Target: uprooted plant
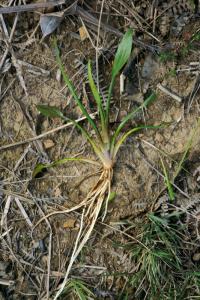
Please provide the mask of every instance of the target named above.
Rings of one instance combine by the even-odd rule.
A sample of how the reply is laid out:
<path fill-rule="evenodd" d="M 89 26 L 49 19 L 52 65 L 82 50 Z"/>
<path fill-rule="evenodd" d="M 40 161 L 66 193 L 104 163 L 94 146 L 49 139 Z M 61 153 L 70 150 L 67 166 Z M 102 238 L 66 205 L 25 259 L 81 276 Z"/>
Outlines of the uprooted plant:
<path fill-rule="evenodd" d="M 59 165 L 69 161 L 76 161 L 97 164 L 101 170 L 100 176 L 96 183 L 88 193 L 87 197 L 79 204 L 71 209 L 55 212 L 45 217 L 47 217 L 53 214 L 68 212 L 84 207 L 82 219 L 87 218 L 86 226 L 80 226 L 80 231 L 77 238 L 72 256 L 70 261 L 65 279 L 68 277 L 69 271 L 74 261 L 88 239 L 89 238 L 98 216 L 103 203 L 105 200 L 105 210 L 104 217 L 106 213 L 107 204 L 111 194 L 111 183 L 113 175 L 113 168 L 119 148 L 124 143 L 125 139 L 135 132 L 144 128 L 159 128 L 159 126 L 141 126 L 135 127 L 122 134 L 122 130 L 130 119 L 133 118 L 138 111 L 146 107 L 155 99 L 155 93 L 151 94 L 143 103 L 140 107 L 131 112 L 121 121 L 116 130 L 112 133 L 109 122 L 110 110 L 110 101 L 116 77 L 127 62 L 132 50 L 132 30 L 128 30 L 123 37 L 118 47 L 113 64 L 111 75 L 111 79 L 108 91 L 108 96 L 105 108 L 104 108 L 101 96 L 93 78 L 91 63 L 88 63 L 88 78 L 90 87 L 97 106 L 99 119 L 99 123 L 92 118 L 81 101 L 76 92 L 76 90 L 65 71 L 60 56 L 56 41 L 55 44 L 57 62 L 62 74 L 64 81 L 68 88 L 71 94 L 95 133 L 95 138 L 91 136 L 90 132 L 88 131 L 77 122 L 66 117 L 58 108 L 39 104 L 38 109 L 43 115 L 50 117 L 59 117 L 63 120 L 72 122 L 82 133 L 89 143 L 94 151 L 99 161 L 95 162 L 87 158 L 66 158 L 59 160 L 47 165 L 39 164 L 34 171 L 34 176 L 43 169 Z M 64 286 L 64 282 L 55 299 L 59 296 Z"/>

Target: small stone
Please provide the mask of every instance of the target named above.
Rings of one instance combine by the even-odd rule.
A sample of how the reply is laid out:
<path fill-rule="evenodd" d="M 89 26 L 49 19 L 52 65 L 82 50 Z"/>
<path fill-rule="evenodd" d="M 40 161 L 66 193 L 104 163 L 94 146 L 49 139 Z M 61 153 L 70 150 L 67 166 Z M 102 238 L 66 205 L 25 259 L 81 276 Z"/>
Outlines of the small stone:
<path fill-rule="evenodd" d="M 195 253 L 193 256 L 193 260 L 197 262 L 200 261 L 200 253 Z"/>
<path fill-rule="evenodd" d="M 58 67 L 56 74 L 56 80 L 59 82 L 61 82 L 61 74 L 62 76 L 61 71 Z"/>
<path fill-rule="evenodd" d="M 44 141 L 44 145 L 45 149 L 49 149 L 53 147 L 54 147 L 55 143 L 50 139 Z"/>

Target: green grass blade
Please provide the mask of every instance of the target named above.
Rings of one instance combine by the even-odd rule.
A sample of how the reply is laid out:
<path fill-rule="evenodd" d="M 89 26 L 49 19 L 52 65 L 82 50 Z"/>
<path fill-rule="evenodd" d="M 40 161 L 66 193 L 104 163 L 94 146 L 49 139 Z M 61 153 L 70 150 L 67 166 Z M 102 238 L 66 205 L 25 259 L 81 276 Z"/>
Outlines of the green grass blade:
<path fill-rule="evenodd" d="M 170 180 L 165 166 L 162 158 L 160 158 L 164 174 L 164 180 L 168 190 L 168 194 L 170 199 L 170 201 L 174 201 L 175 200 L 175 196 L 172 185 Z"/>
<path fill-rule="evenodd" d="M 63 114 L 57 107 L 45 105 L 37 105 L 37 108 L 40 113 L 47 117 L 49 117 L 53 118 L 58 117 L 62 119 L 64 118 L 64 115 Z"/>
<path fill-rule="evenodd" d="M 92 292 L 86 285 L 83 281 L 76 279 L 70 279 L 70 280 L 66 285 L 62 294 L 62 296 L 61 298 L 65 299 L 69 299 L 65 297 L 67 296 L 68 298 L 67 292 L 70 292 L 70 295 L 76 296 L 76 299 L 82 300 L 86 300 L 90 298 L 88 297 L 94 297 L 94 295 Z M 73 298 L 74 300 L 74 297 Z"/>
<path fill-rule="evenodd" d="M 118 47 L 113 64 L 112 71 L 112 78 L 116 77 L 120 71 L 127 61 L 131 53 L 132 47 L 132 42 L 133 30 L 131 29 L 129 29 L 124 35 Z"/>
<path fill-rule="evenodd" d="M 121 137 L 113 147 L 112 149 L 111 147 L 111 156 L 112 154 L 113 158 L 115 158 L 120 147 L 127 138 L 132 134 L 140 130 L 145 129 L 159 129 L 163 127 L 163 125 L 159 125 L 155 126 L 151 125 L 141 125 L 143 126 L 139 126 L 132 129 L 127 132 L 121 136 Z"/>
<path fill-rule="evenodd" d="M 76 287 L 79 291 L 80 292 L 79 295 L 84 298 L 80 298 L 80 300 L 87 300 L 90 295 L 90 297 L 94 296 L 94 295 L 90 289 L 88 288 L 87 287 L 82 281 L 78 280 L 76 283 Z"/>
<path fill-rule="evenodd" d="M 57 160 L 49 164 L 43 164 L 41 163 L 36 165 L 36 166 L 33 171 L 32 178 L 34 178 L 41 172 L 46 169 L 62 165 L 68 162 L 74 161 L 86 163 L 90 163 L 99 166 L 99 163 L 97 162 L 86 158 L 70 157 L 71 158 L 66 158 Z"/>
<path fill-rule="evenodd" d="M 98 143 L 100 145 L 96 146 L 98 145 L 93 141 L 91 137 L 86 130 L 75 121 L 73 119 L 67 118 L 67 117 L 63 115 L 63 113 L 56 107 L 45 105 L 38 105 L 37 108 L 42 114 L 48 117 L 59 117 L 65 121 L 69 121 L 75 125 L 82 133 L 91 145 L 95 153 L 96 153 L 99 157 L 101 153 L 100 149 L 104 146 L 103 145 L 99 140 Z"/>
<path fill-rule="evenodd" d="M 76 294 L 80 300 L 87 300 L 87 298 L 88 300 L 87 295 L 85 295 L 85 294 L 81 288 L 77 285 L 74 286 L 74 287 Z"/>
<path fill-rule="evenodd" d="M 156 99 L 156 94 L 154 93 L 152 93 L 138 108 L 131 112 L 125 117 L 117 128 L 113 136 L 111 144 L 111 148 L 114 148 L 114 146 L 116 139 L 123 128 L 127 122 L 137 114 L 137 112 L 146 107 Z"/>
<path fill-rule="evenodd" d="M 88 76 L 90 87 L 92 92 L 98 108 L 98 113 L 99 111 L 101 122 L 102 128 L 104 131 L 105 125 L 105 117 L 104 110 L 102 104 L 102 100 L 100 95 L 95 84 L 92 74 L 91 63 L 89 60 L 88 65 Z"/>
<path fill-rule="evenodd" d="M 59 51 L 56 40 L 55 39 L 55 44 L 54 42 L 56 52 L 56 56 L 57 62 L 63 77 L 65 83 L 68 87 L 70 91 L 71 94 L 84 115 L 87 119 L 90 124 L 95 131 L 99 139 L 101 139 L 101 137 L 98 129 L 95 123 L 85 108 L 78 96 L 76 92 L 76 90 L 69 78 L 67 74 L 64 69 L 60 56 Z"/>
<path fill-rule="evenodd" d="M 106 107 L 106 123 L 108 126 L 109 120 L 110 100 L 116 76 L 117 76 L 122 68 L 126 63 L 128 59 L 130 56 L 132 48 L 132 40 L 133 30 L 131 29 L 129 29 L 124 35 L 118 47 L 113 64 L 111 76 L 111 82 L 109 88 L 108 97 Z"/>
<path fill-rule="evenodd" d="M 113 89 L 114 88 L 115 78 L 112 78 L 111 81 L 110 86 L 109 84 L 108 96 L 106 104 L 106 127 L 108 127 L 109 121 L 110 106 L 110 102 Z"/>

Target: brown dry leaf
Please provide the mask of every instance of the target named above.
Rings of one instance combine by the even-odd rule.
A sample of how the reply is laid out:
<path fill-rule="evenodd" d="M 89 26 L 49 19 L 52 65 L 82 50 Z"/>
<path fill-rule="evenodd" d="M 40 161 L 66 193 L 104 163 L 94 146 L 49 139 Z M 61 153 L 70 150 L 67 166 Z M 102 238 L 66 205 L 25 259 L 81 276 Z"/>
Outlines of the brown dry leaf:
<path fill-rule="evenodd" d="M 84 26 L 83 26 L 79 28 L 79 33 L 81 41 L 84 41 L 87 37 L 88 39 L 88 34 Z"/>
<path fill-rule="evenodd" d="M 51 271 L 51 276 L 60 277 L 60 276 L 64 276 L 65 274 L 61 272 L 57 271 Z"/>
<path fill-rule="evenodd" d="M 63 223 L 63 228 L 67 229 L 70 228 L 74 228 L 75 226 L 75 224 L 76 220 L 71 218 L 72 219 L 69 219 Z"/>

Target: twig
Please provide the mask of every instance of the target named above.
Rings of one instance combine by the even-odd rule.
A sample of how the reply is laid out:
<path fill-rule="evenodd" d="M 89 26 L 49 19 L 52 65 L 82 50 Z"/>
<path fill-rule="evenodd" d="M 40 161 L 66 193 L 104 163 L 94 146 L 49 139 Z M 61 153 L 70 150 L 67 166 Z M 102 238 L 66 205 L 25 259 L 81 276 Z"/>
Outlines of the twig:
<path fill-rule="evenodd" d="M 16 78 L 15 78 L 11 81 L 10 82 L 8 85 L 0 95 L 0 102 L 1 102 L 6 94 L 13 84 L 15 82 Z M 1 65 L 0 68 L 1 70 Z"/>
<path fill-rule="evenodd" d="M 29 145 L 28 145 L 17 162 L 16 163 L 13 170 L 15 172 L 19 167 L 22 162 L 30 150 L 31 146 Z"/>
<path fill-rule="evenodd" d="M 24 66 L 28 67 L 27 71 L 30 73 L 34 74 L 35 75 L 49 76 L 50 75 L 50 71 L 44 69 L 40 67 L 32 65 L 32 64 L 25 62 L 19 59 L 18 58 L 18 63 L 20 66 Z"/>
<path fill-rule="evenodd" d="M 10 51 L 12 56 L 12 60 L 11 58 L 12 63 L 16 70 L 16 73 L 22 88 L 24 91 L 26 96 L 28 96 L 28 92 L 26 86 L 22 73 L 22 68 L 20 64 L 19 64 L 14 52 L 11 47 L 11 51 Z"/>
<path fill-rule="evenodd" d="M 57 293 L 54 299 L 55 300 L 59 297 L 66 285 L 68 280 L 69 271 L 70 271 L 74 261 L 76 258 L 75 254 L 76 254 L 77 249 L 78 245 L 81 235 L 83 229 L 83 225 L 85 210 L 84 208 L 81 216 L 80 227 L 75 243 L 75 244 L 70 261 L 69 265 L 68 266 L 67 271 L 65 275 L 65 277 L 60 288 Z"/>
<path fill-rule="evenodd" d="M 10 35 L 9 36 L 8 31 L 4 20 L 3 15 L 0 14 L 0 18 L 2 26 L 3 31 L 7 40 L 6 43 L 7 47 L 1 60 L 0 65 L 0 70 L 1 70 L 4 64 L 6 58 L 8 54 L 10 49 L 9 48 L 12 41 L 13 37 L 16 27 L 18 20 L 18 15 L 16 15 L 14 21 L 11 31 Z"/>
<path fill-rule="evenodd" d="M 6 285 L 7 286 L 14 285 L 15 282 L 12 280 L 0 279 L 0 285 Z"/>
<path fill-rule="evenodd" d="M 0 226 L 1 224 L 1 228 L 3 226 L 7 217 L 8 212 L 9 212 L 11 201 L 11 197 L 10 194 L 7 198 L 6 202 L 2 216 Z"/>
<path fill-rule="evenodd" d="M 182 102 L 182 98 L 179 96 L 171 92 L 170 90 L 163 86 L 159 83 L 157 86 L 157 88 L 158 88 L 164 93 L 168 95 L 178 102 L 180 103 Z"/>
<path fill-rule="evenodd" d="M 22 5 L 7 7 L 0 8 L 0 14 L 4 14 L 17 13 L 24 12 L 33 11 L 44 8 L 53 8 L 53 7 L 61 5 L 66 3 L 66 0 L 54 0 L 56 1 L 45 2 Z"/>
<path fill-rule="evenodd" d="M 35 141 L 43 138 L 50 134 L 54 133 L 61 130 L 71 126 L 75 124 L 71 122 L 68 123 L 63 125 L 62 125 L 56 128 L 50 130 L 37 136 L 33 137 L 23 141 L 21 141 L 14 143 L 2 146 L 1 148 L 0 146 L 0 151 L 7 149 L 9 149 L 15 147 Z M 79 122 L 80 122 L 86 119 L 86 117 L 82 117 L 74 121 Z M 90 114 L 90 117 L 93 118 L 97 115 L 97 111 L 96 113 Z"/>
<path fill-rule="evenodd" d="M 20 201 L 19 198 L 15 197 L 15 201 L 17 205 L 25 219 L 28 225 L 32 228 L 33 228 L 33 225 L 25 210 Z"/>
<path fill-rule="evenodd" d="M 19 267 L 23 270 L 24 274 L 26 274 L 28 277 L 28 274 L 25 268 L 23 267 L 22 262 L 25 264 L 30 265 L 27 261 L 26 263 L 23 259 L 18 259 L 16 255 L 15 254 L 12 249 L 4 238 L 1 237 L 3 242 L 6 246 L 10 252 L 10 253 L 12 257 L 16 262 L 18 266 L 21 266 Z M 29 278 L 32 283 L 35 287 L 37 289 L 38 287 L 31 277 L 29 275 Z"/>

